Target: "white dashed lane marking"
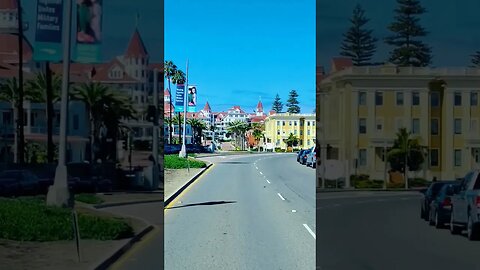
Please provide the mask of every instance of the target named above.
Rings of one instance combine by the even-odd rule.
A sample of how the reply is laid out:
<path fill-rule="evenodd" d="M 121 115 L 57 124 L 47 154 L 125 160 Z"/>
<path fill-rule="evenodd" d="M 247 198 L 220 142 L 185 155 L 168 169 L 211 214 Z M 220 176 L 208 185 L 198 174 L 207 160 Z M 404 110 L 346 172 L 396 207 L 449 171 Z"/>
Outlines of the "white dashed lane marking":
<path fill-rule="evenodd" d="M 284 201 L 286 199 L 279 193 L 277 193 L 278 195 L 281 199 L 282 200 Z"/>
<path fill-rule="evenodd" d="M 303 225 L 312 236 L 315 240 L 316 238 L 316 237 L 315 233 L 311 230 L 307 224 L 303 224 Z"/>

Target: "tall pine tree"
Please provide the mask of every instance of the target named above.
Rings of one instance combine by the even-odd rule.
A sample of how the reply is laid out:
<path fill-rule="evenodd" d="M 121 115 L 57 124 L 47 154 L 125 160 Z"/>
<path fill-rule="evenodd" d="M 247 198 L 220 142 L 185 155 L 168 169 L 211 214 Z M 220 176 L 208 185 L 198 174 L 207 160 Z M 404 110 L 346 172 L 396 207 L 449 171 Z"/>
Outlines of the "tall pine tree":
<path fill-rule="evenodd" d="M 394 21 L 387 28 L 394 33 L 392 36 L 386 38 L 385 42 L 389 45 L 394 46 L 394 48 L 390 53 L 389 61 L 400 66 L 405 66 L 424 67 L 429 65 L 432 59 L 431 48 L 418 38 L 424 37 L 429 33 L 420 24 L 419 15 L 424 14 L 427 10 L 423 7 L 422 7 L 419 0 L 397 0 L 398 6 L 395 10 L 396 15 Z"/>
<path fill-rule="evenodd" d="M 477 51 L 473 56 L 472 54 L 472 59 L 471 61 L 475 68 L 476 67 L 480 67 L 480 51 Z"/>
<path fill-rule="evenodd" d="M 272 106 L 272 110 L 276 112 L 276 113 L 280 113 L 283 109 L 283 103 L 282 103 L 280 98 L 278 94 L 277 94 L 275 98 Z"/>
<path fill-rule="evenodd" d="M 299 103 L 297 97 L 298 99 L 298 92 L 297 94 L 296 90 L 291 90 L 289 94 L 289 98 L 286 105 L 287 107 L 287 112 L 290 113 L 300 113 L 300 108 L 298 105 Z"/>
<path fill-rule="evenodd" d="M 354 65 L 359 66 L 371 65 L 370 61 L 376 51 L 376 45 L 377 39 L 372 36 L 372 30 L 364 29 L 364 26 L 370 21 L 365 16 L 365 12 L 358 3 L 353 12 L 353 15 L 350 21 L 352 25 L 351 26 L 346 33 L 343 34 L 344 38 L 341 48 L 341 55 L 351 58 Z"/>

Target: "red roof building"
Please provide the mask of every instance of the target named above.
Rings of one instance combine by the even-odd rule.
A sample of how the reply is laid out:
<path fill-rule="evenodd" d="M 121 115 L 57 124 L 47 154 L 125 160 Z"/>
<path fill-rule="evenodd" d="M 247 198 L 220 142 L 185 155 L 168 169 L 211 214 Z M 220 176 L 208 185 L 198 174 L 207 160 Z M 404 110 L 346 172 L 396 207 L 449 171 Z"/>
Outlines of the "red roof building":
<path fill-rule="evenodd" d="M 351 59 L 349 58 L 341 57 L 337 57 L 332 59 L 331 73 L 337 72 L 350 67 L 353 66 L 353 63 Z"/>
<path fill-rule="evenodd" d="M 124 55 L 124 56 L 128 58 L 133 57 L 135 58 L 148 57 L 148 54 L 146 48 L 142 39 L 137 29 L 136 28 L 130 40 L 130 42 Z"/>
<path fill-rule="evenodd" d="M 15 10 L 19 7 L 18 6 L 17 0 L 1 0 L 0 3 L 0 9 L 11 10 Z"/>

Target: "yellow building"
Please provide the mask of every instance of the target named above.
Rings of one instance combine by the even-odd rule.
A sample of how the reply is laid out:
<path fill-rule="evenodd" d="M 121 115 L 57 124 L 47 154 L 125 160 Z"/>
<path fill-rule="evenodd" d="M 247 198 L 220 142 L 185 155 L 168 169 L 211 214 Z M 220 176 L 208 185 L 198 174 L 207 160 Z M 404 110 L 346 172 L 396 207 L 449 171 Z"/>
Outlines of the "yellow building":
<path fill-rule="evenodd" d="M 319 141 L 332 146 L 333 150 L 327 153 L 329 159 L 347 160 L 350 165 L 349 171 L 353 174 L 369 174 L 371 179 L 385 179 L 386 164 L 383 159 L 383 149 L 392 146 L 399 128 L 406 128 L 414 137 L 418 138 L 425 151 L 425 161 L 420 171 L 409 173 L 410 177 L 419 177 L 430 179 L 435 176 L 439 179 L 452 179 L 464 176 L 468 170 L 480 168 L 480 133 L 479 129 L 480 109 L 478 98 L 480 91 L 480 69 L 472 68 L 427 68 L 399 67 L 391 65 L 368 67 L 348 67 L 325 76 L 317 86 L 317 111 L 320 115 Z M 431 82 L 437 82 L 437 88 L 431 87 Z"/>
<path fill-rule="evenodd" d="M 313 147 L 316 141 L 315 122 L 315 114 L 297 114 L 282 113 L 278 114 L 269 115 L 265 120 L 265 137 L 267 145 L 273 145 L 274 148 L 287 149 L 287 144 L 283 141 L 286 139 L 292 134 L 298 138 L 299 138 L 299 144 L 296 148 L 300 148 L 304 149 Z"/>

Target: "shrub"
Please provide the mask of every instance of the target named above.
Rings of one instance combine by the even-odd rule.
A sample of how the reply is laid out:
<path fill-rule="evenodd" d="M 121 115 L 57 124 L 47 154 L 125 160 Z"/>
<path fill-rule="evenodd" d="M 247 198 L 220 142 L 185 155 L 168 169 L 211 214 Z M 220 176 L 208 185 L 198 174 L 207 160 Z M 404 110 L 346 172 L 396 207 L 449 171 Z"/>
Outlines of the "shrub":
<path fill-rule="evenodd" d="M 78 194 L 76 195 L 75 196 L 75 200 L 81 202 L 89 204 L 99 204 L 104 202 L 105 201 L 94 194 Z"/>
<path fill-rule="evenodd" d="M 21 241 L 49 241 L 70 240 L 74 238 L 72 222 L 72 214 L 70 209 L 46 206 L 44 199 L 34 198 L 21 198 L 19 199 L 0 199 L 0 238 Z M 84 239 L 109 240 L 114 240 L 131 237 L 133 236 L 133 230 L 124 220 L 117 218 L 98 217 L 91 214 L 79 213 L 78 218 L 80 233 L 80 237 Z"/>
<path fill-rule="evenodd" d="M 191 168 L 203 168 L 207 166 L 205 162 L 202 161 L 189 158 L 187 164 L 187 159 L 181 158 L 177 156 L 179 155 L 165 155 L 164 158 L 164 168 L 169 169 L 182 169 L 190 167 Z"/>

